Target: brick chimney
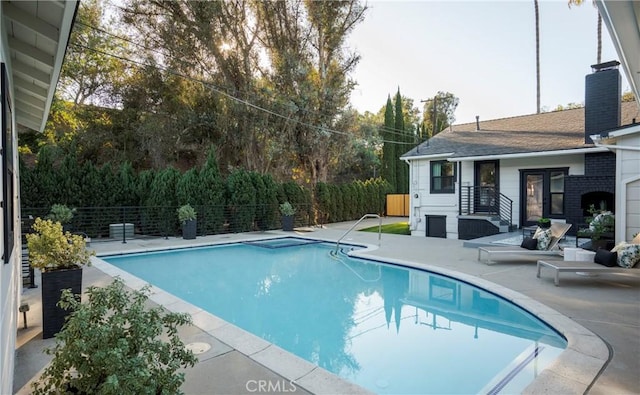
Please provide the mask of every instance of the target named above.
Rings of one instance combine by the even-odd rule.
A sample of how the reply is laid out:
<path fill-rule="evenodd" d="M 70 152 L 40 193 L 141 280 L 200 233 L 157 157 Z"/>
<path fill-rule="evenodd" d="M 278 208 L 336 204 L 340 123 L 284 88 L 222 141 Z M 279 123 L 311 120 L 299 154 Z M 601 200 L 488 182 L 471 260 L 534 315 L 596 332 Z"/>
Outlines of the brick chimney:
<path fill-rule="evenodd" d="M 585 82 L 585 144 L 594 144 L 589 135 L 599 134 L 619 127 L 621 122 L 621 77 L 618 68 L 619 64 L 616 60 L 591 66 L 593 73 L 586 76 Z"/>

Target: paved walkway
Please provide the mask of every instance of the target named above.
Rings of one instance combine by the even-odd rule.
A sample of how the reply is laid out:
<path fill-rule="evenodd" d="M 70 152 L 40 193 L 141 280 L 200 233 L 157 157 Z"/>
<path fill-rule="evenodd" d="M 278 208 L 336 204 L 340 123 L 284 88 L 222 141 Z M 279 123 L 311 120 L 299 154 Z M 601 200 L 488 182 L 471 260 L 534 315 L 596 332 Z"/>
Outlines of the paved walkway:
<path fill-rule="evenodd" d="M 563 276 L 560 288 L 554 286 L 552 276 L 535 277 L 535 262 L 511 262 L 488 265 L 476 261 L 477 249 L 464 247 L 464 241 L 382 234 L 381 247 L 366 253 L 370 256 L 446 272 L 452 270 L 472 282 L 478 282 L 542 315 L 549 322 L 563 328 L 571 346 L 552 367 L 544 371 L 528 389 L 530 393 L 640 394 L 640 277 L 628 275 L 600 275 L 596 277 L 586 277 L 568 273 Z M 271 393 L 345 393 L 363 392 L 360 388 L 338 379 L 312 364 L 290 356 L 282 351 L 200 311 L 191 311 L 196 325 L 182 329 L 179 334 L 185 343 L 209 343 L 212 348 L 199 356 L 199 364 L 186 371 L 186 380 L 181 390 L 188 394 L 234 394 L 258 392 L 260 383 L 271 383 Z M 42 340 L 41 335 L 40 289 L 25 289 L 22 299 L 30 304 L 31 310 L 27 313 L 28 329 L 22 329 L 23 321 L 19 319 L 17 355 L 14 382 L 15 393 L 29 394 L 29 382 L 37 377 L 50 359 L 41 350 L 53 344 L 53 339 Z M 190 245 L 194 242 L 173 238 L 161 239 L 93 243 L 91 247 L 100 254 Z M 336 241 L 354 222 L 345 222 L 306 232 L 295 232 L 300 235 Z M 83 286 L 108 284 L 114 272 L 98 264 L 83 271 Z M 210 236 L 196 239 L 196 245 L 288 234 L 292 232 L 273 232 Z M 344 240 L 350 242 L 378 244 L 377 233 L 353 231 Z M 167 295 L 157 294 L 155 301 L 182 311 L 186 309 Z M 377 219 L 364 221 L 363 227 L 377 224 Z M 399 222 L 402 218 L 384 218 L 385 223 Z M 296 379 L 296 388 L 290 386 L 290 379 Z"/>

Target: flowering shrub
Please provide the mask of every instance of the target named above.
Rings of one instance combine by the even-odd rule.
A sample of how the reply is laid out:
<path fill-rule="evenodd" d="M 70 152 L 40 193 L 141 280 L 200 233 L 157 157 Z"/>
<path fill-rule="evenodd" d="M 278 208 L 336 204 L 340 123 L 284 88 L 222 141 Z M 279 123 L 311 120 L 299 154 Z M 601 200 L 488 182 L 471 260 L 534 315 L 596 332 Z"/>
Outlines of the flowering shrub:
<path fill-rule="evenodd" d="M 72 268 L 84 265 L 90 265 L 90 257 L 96 253 L 86 250 L 86 244 L 84 238 L 79 235 L 75 235 L 68 232 L 63 232 L 62 225 L 58 222 L 36 218 L 32 227 L 35 233 L 26 234 L 30 263 L 32 267 L 45 271 L 49 271 Z"/>

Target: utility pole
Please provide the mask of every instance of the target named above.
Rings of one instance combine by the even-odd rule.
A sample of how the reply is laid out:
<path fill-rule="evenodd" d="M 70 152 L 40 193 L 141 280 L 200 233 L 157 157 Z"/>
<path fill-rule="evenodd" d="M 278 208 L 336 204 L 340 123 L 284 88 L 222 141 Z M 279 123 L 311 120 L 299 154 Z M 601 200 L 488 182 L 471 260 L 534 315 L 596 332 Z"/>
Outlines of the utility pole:
<path fill-rule="evenodd" d="M 433 118 L 432 125 L 433 123 L 432 137 L 440 131 L 437 128 L 437 94 L 433 99 Z"/>
<path fill-rule="evenodd" d="M 431 98 L 419 101 L 422 103 L 432 102 L 432 138 L 435 133 L 436 133 L 437 115 L 437 95 L 432 98 Z M 421 141 L 418 141 L 417 150 L 418 154 L 420 147 Z"/>
<path fill-rule="evenodd" d="M 427 102 L 431 102 L 433 103 L 432 108 L 432 138 L 438 132 L 437 125 L 437 95 L 432 98 L 419 101 L 423 103 Z"/>

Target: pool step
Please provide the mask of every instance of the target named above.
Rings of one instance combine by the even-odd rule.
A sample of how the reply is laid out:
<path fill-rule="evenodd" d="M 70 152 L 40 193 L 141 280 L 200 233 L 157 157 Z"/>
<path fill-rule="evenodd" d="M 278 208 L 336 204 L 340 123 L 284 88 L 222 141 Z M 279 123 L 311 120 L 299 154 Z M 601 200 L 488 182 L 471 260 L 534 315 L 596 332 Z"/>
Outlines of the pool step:
<path fill-rule="evenodd" d="M 537 359 L 545 347 L 537 344 L 533 344 L 528 347 L 487 384 L 479 393 L 485 393 L 488 395 L 493 395 L 500 394 L 518 374 L 519 374 L 531 363 Z"/>

